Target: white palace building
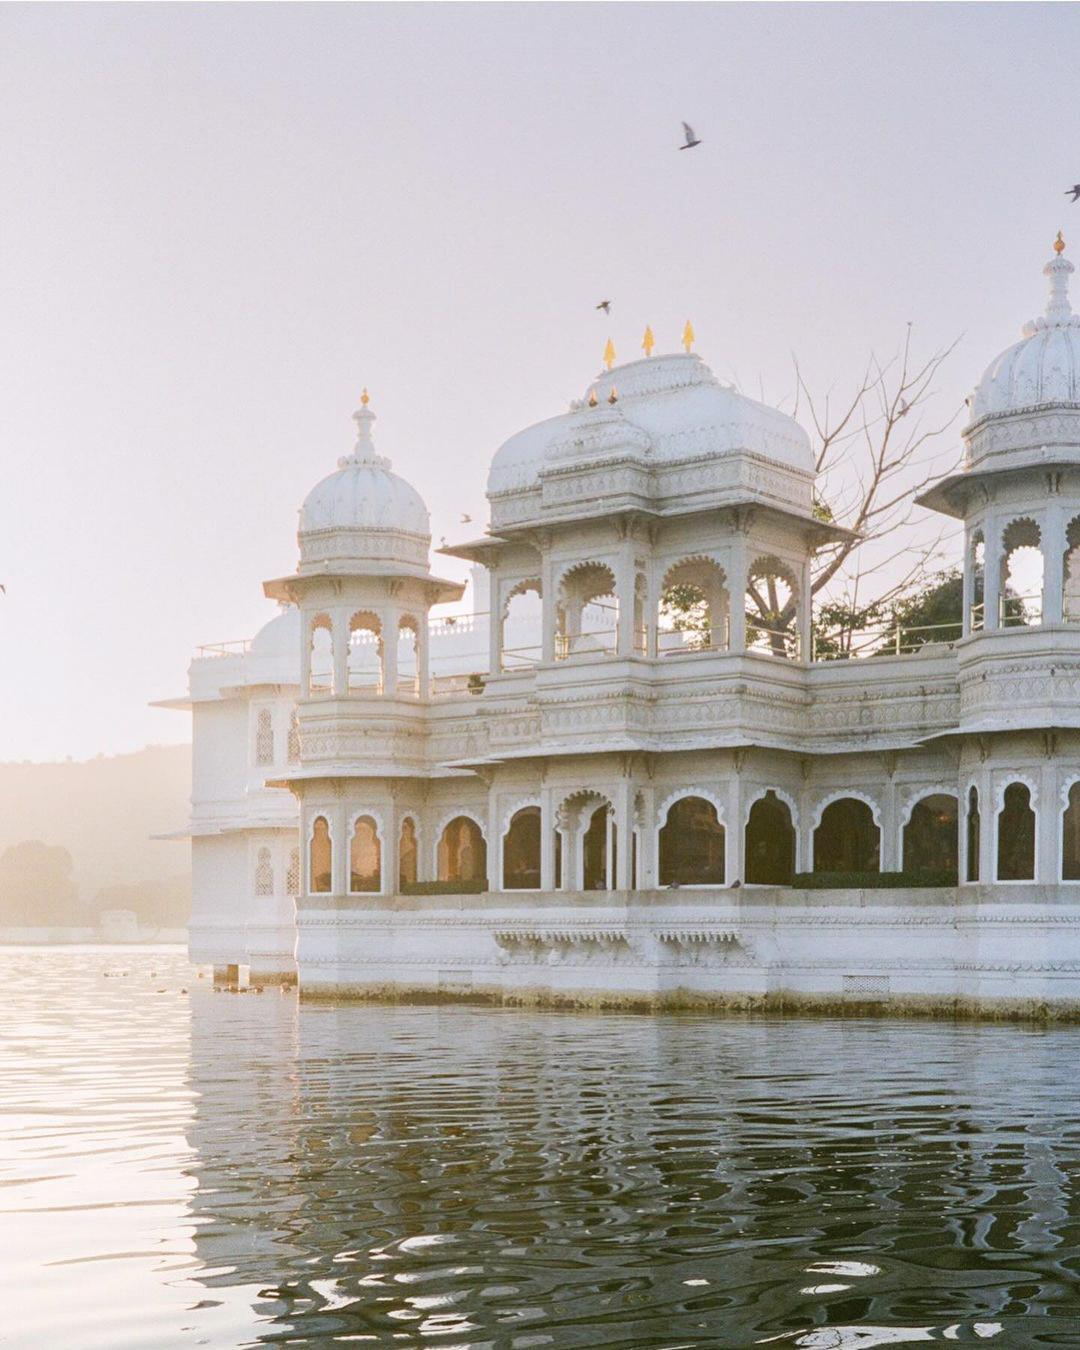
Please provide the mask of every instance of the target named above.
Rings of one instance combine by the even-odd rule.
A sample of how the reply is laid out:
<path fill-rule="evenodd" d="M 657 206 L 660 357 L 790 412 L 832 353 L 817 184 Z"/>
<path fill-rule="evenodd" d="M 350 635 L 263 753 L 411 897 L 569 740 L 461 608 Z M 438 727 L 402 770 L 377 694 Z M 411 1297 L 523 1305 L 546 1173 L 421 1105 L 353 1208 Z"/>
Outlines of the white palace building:
<path fill-rule="evenodd" d="M 814 454 L 798 422 L 723 385 L 696 354 L 655 355 L 606 370 L 568 410 L 513 435 L 494 455 L 487 483 L 491 525 L 481 539 L 442 551 L 473 563 L 470 612 L 439 618 L 466 590 L 432 571 L 428 512 L 420 495 L 376 452 L 366 395 L 356 417 L 357 444 L 301 506 L 297 571 L 264 584 L 282 611 L 249 642 L 202 649 L 189 670 L 194 752 L 192 960 L 250 966 L 253 979 L 297 979 L 303 996 L 455 997 L 627 1006 L 833 1007 L 877 1003 L 899 1010 L 1080 1016 L 1080 318 L 1072 314 L 1059 236 L 1045 311 L 988 367 L 970 399 L 963 468 L 924 493 L 922 504 L 964 522 L 964 621 L 920 644 L 855 660 L 815 659 L 808 589 L 814 552 L 838 533 L 813 512 Z M 1042 555 L 1041 594 L 1018 605 L 1009 571 L 1018 548 Z M 775 629 L 745 597 L 771 595 Z"/>

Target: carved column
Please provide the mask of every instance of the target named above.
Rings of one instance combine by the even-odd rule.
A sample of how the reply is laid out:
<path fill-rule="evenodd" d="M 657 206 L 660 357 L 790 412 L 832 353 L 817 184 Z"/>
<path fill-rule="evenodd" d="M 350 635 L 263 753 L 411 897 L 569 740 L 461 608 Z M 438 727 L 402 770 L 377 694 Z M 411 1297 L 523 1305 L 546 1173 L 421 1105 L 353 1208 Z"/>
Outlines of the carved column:
<path fill-rule="evenodd" d="M 396 894 L 399 887 L 400 814 L 396 799 L 392 799 L 387 805 L 383 814 L 385 832 L 381 848 L 381 882 L 380 893 L 386 895 Z"/>
<path fill-rule="evenodd" d="M 1047 762 L 1040 772 L 1036 820 L 1037 827 L 1035 880 L 1044 884 L 1053 884 L 1061 879 L 1060 847 L 1062 832 L 1062 806 L 1059 794 L 1059 775 L 1055 763 Z"/>
<path fill-rule="evenodd" d="M 545 558 L 542 565 L 542 661 L 547 662 L 555 661 L 556 614 L 558 598 L 556 593 L 555 578 L 556 570 L 553 564 Z"/>
<path fill-rule="evenodd" d="M 736 756 L 732 774 L 729 782 L 727 795 L 728 805 L 727 815 L 728 825 L 725 835 L 725 884 L 729 886 L 736 880 L 740 881 L 744 880 L 744 852 L 745 834 L 743 820 L 743 801 L 744 797 L 741 768 Z"/>
<path fill-rule="evenodd" d="M 746 595 L 748 580 L 748 549 L 745 534 L 738 532 L 733 540 L 730 557 L 730 575 L 729 579 L 730 593 L 729 650 L 742 653 L 746 647 Z"/>
<path fill-rule="evenodd" d="M 416 639 L 417 645 L 417 658 L 418 692 L 420 698 L 426 700 L 430 695 L 429 654 L 430 632 L 430 614 L 426 608 L 421 607 L 417 616 L 418 628 Z"/>
<path fill-rule="evenodd" d="M 331 831 L 332 855 L 332 893 L 337 896 L 343 896 L 349 893 L 349 860 L 350 846 L 348 835 L 348 808 L 344 802 L 337 802 L 326 812 Z"/>
<path fill-rule="evenodd" d="M 350 637 L 350 614 L 347 609 L 331 610 L 333 673 L 333 692 L 335 697 L 342 697 L 348 693 L 348 664 Z"/>
<path fill-rule="evenodd" d="M 541 788 L 540 825 L 541 850 L 540 855 L 540 885 L 543 892 L 552 892 L 555 888 L 555 810 L 554 789 L 545 786 Z"/>
<path fill-rule="evenodd" d="M 501 576 L 493 571 L 489 581 L 489 674 L 495 675 L 501 672 L 503 638 L 503 589 Z"/>
<path fill-rule="evenodd" d="M 966 521 L 964 537 L 964 555 L 962 579 L 962 636 L 967 637 L 971 632 L 971 610 L 974 603 L 974 549 L 972 539 L 973 530 Z"/>
<path fill-rule="evenodd" d="M 885 782 L 882 798 L 880 836 L 880 866 L 882 871 L 900 871 L 900 824 L 897 787 L 890 771 Z"/>
<path fill-rule="evenodd" d="M 996 860 L 997 806 L 994 795 L 993 773 L 984 768 L 977 777 L 979 792 L 980 818 L 980 882 L 986 884 L 996 880 Z"/>
<path fill-rule="evenodd" d="M 310 696 L 311 651 L 312 640 L 311 621 L 312 614 L 301 611 L 300 699 L 304 700 Z"/>
<path fill-rule="evenodd" d="M 996 518 L 988 514 L 985 523 L 984 556 L 984 630 L 997 630 L 1000 626 L 1000 604 L 1002 573 L 1004 561 L 1001 552 L 1001 539 L 999 523 Z"/>
<path fill-rule="evenodd" d="M 626 776 L 619 783 L 616 790 L 615 812 L 616 845 L 615 852 L 614 888 L 621 891 L 633 890 L 632 863 L 633 835 L 633 810 L 634 790 L 632 778 Z"/>
<path fill-rule="evenodd" d="M 797 614 L 799 650 L 798 657 L 802 662 L 809 662 L 813 659 L 812 638 L 812 571 L 811 562 L 808 557 L 803 563 L 800 569 L 799 586 L 800 590 Z"/>
<path fill-rule="evenodd" d="M 1055 501 L 1046 511 L 1041 541 L 1043 558 L 1042 623 L 1054 625 L 1063 623 L 1064 564 L 1066 545 L 1066 525 L 1062 506 Z"/>
<path fill-rule="evenodd" d="M 487 850 L 486 848 L 487 862 L 488 886 L 489 891 L 503 891 L 501 825 L 498 809 L 498 795 L 493 782 L 489 787 L 488 808 Z"/>
<path fill-rule="evenodd" d="M 617 655 L 625 660 L 634 654 L 634 618 L 636 591 L 635 551 L 633 538 L 628 538 L 622 542 L 616 565 L 616 587 L 618 608 L 617 627 Z"/>
<path fill-rule="evenodd" d="M 396 606 L 388 606 L 383 609 L 381 617 L 382 635 L 382 692 L 385 696 L 396 697 L 398 692 L 398 658 L 399 612 Z M 416 642 L 419 646 L 419 632 Z"/>

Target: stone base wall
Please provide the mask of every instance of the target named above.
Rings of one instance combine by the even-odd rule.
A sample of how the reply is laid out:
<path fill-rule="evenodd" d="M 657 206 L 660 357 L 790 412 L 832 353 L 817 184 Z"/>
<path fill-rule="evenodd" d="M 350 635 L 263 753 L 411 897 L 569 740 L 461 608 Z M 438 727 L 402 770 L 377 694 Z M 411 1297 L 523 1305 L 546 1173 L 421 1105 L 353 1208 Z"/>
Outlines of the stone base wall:
<path fill-rule="evenodd" d="M 902 1015 L 995 1016 L 1080 1019 L 1080 899 L 1071 887 L 1002 886 L 860 891 L 803 891 L 784 888 L 583 894 L 506 893 L 475 896 L 311 898 L 300 903 L 296 967 L 301 993 L 306 998 L 477 999 L 505 1003 L 633 1008 L 710 1008 L 751 1011 L 869 1012 Z"/>

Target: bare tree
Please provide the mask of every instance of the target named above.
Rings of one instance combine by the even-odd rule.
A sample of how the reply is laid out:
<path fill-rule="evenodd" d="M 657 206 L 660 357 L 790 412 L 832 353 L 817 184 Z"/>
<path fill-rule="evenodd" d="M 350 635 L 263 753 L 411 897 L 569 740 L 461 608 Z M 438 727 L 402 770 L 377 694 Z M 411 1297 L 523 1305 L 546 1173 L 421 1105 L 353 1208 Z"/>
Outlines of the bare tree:
<path fill-rule="evenodd" d="M 796 359 L 794 416 L 808 419 L 816 441 L 815 466 L 818 474 L 814 510 L 819 519 L 845 527 L 852 534 L 823 547 L 816 556 L 812 578 L 812 597 L 818 601 L 819 627 L 834 628 L 833 641 L 842 643 L 924 582 L 946 558 L 946 545 L 956 534 L 956 526 L 917 520 L 915 498 L 930 482 L 955 470 L 960 460 L 955 451 L 942 461 L 940 440 L 959 418 L 959 407 L 940 420 L 931 416 L 937 377 L 959 340 L 918 361 L 912 353 L 912 327 L 909 323 L 900 351 L 884 365 L 872 354 L 854 391 L 837 406 L 831 392 L 820 398 L 812 394 Z M 771 580 L 764 589 L 752 582 L 747 597 L 765 627 L 785 632 L 794 624 L 794 596 L 781 603 Z"/>

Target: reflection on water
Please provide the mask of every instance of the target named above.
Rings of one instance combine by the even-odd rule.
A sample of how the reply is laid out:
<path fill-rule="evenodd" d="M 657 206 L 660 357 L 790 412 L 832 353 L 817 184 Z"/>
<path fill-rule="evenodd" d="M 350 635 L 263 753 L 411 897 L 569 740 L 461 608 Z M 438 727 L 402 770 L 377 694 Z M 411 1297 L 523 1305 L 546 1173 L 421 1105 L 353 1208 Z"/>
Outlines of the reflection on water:
<path fill-rule="evenodd" d="M 4 1280 L 0 1345 L 94 1348 L 327 1344 L 463 1347 L 798 1347 L 802 1350 L 937 1343 L 1080 1346 L 1080 1144 L 1075 1085 L 1080 1031 L 947 1024 L 602 1016 L 451 1007 L 298 1006 L 294 994 L 215 994 L 173 953 L 73 950 L 0 952 L 0 1242 Z"/>

